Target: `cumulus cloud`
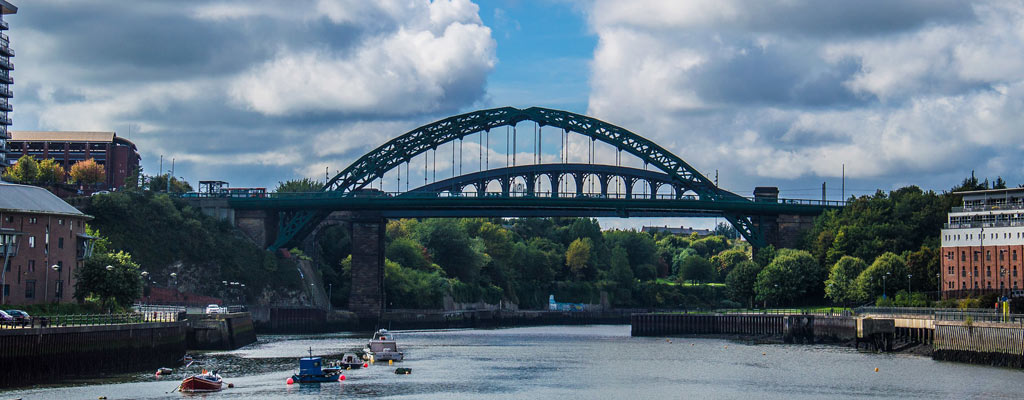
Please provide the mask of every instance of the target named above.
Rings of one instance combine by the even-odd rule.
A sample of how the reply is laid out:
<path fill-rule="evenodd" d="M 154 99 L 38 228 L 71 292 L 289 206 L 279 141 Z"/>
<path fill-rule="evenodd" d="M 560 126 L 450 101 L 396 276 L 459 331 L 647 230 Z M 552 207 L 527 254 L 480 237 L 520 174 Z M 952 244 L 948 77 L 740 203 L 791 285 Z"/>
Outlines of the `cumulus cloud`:
<path fill-rule="evenodd" d="M 487 78 L 496 64 L 496 47 L 489 28 L 482 24 L 477 5 L 468 0 L 407 1 L 305 0 L 285 3 L 263 0 L 225 0 L 197 3 L 162 1 L 124 3 L 113 0 L 99 0 L 88 7 L 63 0 L 41 0 L 25 6 L 10 17 L 12 46 L 17 50 L 17 80 L 13 129 L 114 130 L 124 137 L 129 123 L 135 127 L 132 138 L 139 146 L 147 172 L 154 172 L 159 155 L 177 159 L 178 174 L 197 179 L 229 177 L 241 184 L 260 185 L 293 178 L 331 166 L 337 170 L 390 137 L 485 99 Z"/>
<path fill-rule="evenodd" d="M 907 181 L 907 175 L 925 187 L 947 188 L 956 183 L 945 180 L 988 167 L 982 173 L 1022 179 L 1019 160 L 1024 147 L 1019 143 L 1024 85 L 1024 6 L 1015 2 L 837 2 L 824 6 L 816 1 L 765 2 L 736 0 L 684 2 L 622 2 L 599 0 L 587 9 L 589 21 L 599 40 L 592 67 L 592 85 L 588 113 L 629 128 L 661 143 L 707 174 L 720 169 L 740 188 L 839 176 L 845 163 L 847 175 L 873 182 Z"/>

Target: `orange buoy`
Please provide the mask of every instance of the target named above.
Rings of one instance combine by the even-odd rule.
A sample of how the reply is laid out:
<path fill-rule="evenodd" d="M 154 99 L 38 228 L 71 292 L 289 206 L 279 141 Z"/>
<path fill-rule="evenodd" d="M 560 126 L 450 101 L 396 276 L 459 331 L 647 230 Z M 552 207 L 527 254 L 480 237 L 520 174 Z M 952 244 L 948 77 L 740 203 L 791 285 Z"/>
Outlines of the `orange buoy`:
<path fill-rule="evenodd" d="M 290 385 L 294 384 L 294 382 L 293 378 L 289 377 L 286 381 L 287 386 L 288 385 Z"/>
<path fill-rule="evenodd" d="M 346 376 L 342 374 L 342 375 L 339 376 L 339 381 L 343 381 L 346 380 Z"/>
<path fill-rule="evenodd" d="M 874 372 L 879 372 L 879 368 L 876 367 L 874 370 Z"/>

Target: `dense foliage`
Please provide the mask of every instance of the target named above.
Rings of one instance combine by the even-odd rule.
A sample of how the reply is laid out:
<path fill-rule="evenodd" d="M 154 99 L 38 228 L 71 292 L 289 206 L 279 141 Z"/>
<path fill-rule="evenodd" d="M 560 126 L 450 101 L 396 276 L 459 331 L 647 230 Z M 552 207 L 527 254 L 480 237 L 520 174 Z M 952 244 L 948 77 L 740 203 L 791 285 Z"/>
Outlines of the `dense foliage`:
<path fill-rule="evenodd" d="M 96 218 L 90 224 L 110 240 L 110 250 L 130 253 L 140 269 L 149 272 L 150 283 L 159 286 L 173 286 L 179 289 L 210 295 L 222 295 L 222 281 L 246 283 L 246 295 L 251 302 L 261 301 L 257 297 L 268 296 L 279 289 L 293 289 L 301 286 L 293 261 L 281 259 L 244 238 L 228 223 L 203 214 L 182 201 L 148 191 L 125 191 L 92 197 L 84 212 Z M 172 272 L 176 273 L 176 280 L 169 277 Z"/>

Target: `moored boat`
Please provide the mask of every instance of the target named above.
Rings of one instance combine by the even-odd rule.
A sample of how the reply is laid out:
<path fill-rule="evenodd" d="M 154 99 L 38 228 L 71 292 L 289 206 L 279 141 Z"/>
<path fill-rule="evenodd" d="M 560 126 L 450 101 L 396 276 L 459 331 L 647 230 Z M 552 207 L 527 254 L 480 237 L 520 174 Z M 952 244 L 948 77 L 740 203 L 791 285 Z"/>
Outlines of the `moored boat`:
<path fill-rule="evenodd" d="M 330 382 L 344 379 L 339 368 L 323 368 L 322 357 L 313 357 L 311 348 L 310 351 L 310 357 L 300 358 L 299 363 L 300 369 L 298 374 L 294 374 L 288 381 L 289 384 L 296 383 L 307 383 Z"/>
<path fill-rule="evenodd" d="M 340 360 L 339 365 L 344 369 L 359 369 L 365 366 L 364 361 L 358 357 L 354 354 L 349 353 L 343 355 L 342 359 Z"/>
<path fill-rule="evenodd" d="M 222 389 L 223 381 L 220 375 L 215 371 L 212 372 L 204 370 L 202 374 L 190 376 L 184 379 L 179 387 L 180 392 L 208 392 L 219 391 Z"/>
<path fill-rule="evenodd" d="M 404 353 L 399 350 L 393 335 L 386 329 L 380 329 L 372 337 L 367 347 L 372 354 L 374 359 L 380 361 L 402 361 L 404 358 Z"/>

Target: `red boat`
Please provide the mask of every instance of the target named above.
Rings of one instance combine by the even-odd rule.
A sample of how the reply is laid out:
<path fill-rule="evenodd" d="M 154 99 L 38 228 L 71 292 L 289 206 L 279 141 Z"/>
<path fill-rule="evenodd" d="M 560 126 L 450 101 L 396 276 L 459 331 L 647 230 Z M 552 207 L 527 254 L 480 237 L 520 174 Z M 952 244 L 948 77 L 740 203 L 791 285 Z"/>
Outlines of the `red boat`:
<path fill-rule="evenodd" d="M 181 392 L 208 392 L 219 391 L 222 389 L 223 381 L 220 375 L 215 372 L 202 371 L 204 372 L 202 374 L 189 377 L 183 380 L 179 388 Z"/>

